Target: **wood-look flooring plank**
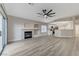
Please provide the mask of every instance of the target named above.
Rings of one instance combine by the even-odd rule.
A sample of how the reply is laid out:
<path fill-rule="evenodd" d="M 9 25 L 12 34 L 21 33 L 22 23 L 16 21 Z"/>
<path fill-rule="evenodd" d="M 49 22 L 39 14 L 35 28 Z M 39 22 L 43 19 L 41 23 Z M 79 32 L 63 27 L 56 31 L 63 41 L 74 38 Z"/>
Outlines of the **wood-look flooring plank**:
<path fill-rule="evenodd" d="M 60 38 L 49 36 L 44 36 L 42 37 L 34 38 L 26 40 L 20 41 L 13 43 L 8 44 L 5 48 L 3 53 L 2 56 L 8 56 L 6 55 L 15 56 L 79 56 L 79 38 L 74 38 L 76 39 L 70 38 Z"/>

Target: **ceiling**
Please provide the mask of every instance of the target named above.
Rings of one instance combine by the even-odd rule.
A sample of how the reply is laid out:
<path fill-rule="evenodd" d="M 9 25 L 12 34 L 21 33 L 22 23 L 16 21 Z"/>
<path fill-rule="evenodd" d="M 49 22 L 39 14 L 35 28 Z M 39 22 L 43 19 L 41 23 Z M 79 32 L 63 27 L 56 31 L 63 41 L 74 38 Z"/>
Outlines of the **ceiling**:
<path fill-rule="evenodd" d="M 6 3 L 4 4 L 5 8 L 5 9 L 8 15 L 10 15 L 18 17 L 27 19 L 32 20 L 44 22 L 50 22 L 60 18 L 63 18 L 76 15 L 79 15 L 79 4 L 77 3 L 35 3 L 32 5 L 27 4 L 29 3 Z M 56 15 L 53 17 L 45 19 L 44 18 L 40 16 L 39 18 L 39 15 L 37 13 L 41 12 L 42 9 L 47 9 L 48 10 L 53 9 L 54 11 L 55 13 L 56 11 Z"/>

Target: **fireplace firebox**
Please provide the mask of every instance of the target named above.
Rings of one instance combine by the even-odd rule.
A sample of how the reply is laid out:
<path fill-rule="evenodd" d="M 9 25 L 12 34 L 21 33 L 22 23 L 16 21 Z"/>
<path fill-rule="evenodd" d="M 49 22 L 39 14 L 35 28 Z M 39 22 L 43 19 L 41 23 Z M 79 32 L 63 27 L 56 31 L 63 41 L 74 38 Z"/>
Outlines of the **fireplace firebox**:
<path fill-rule="evenodd" d="M 24 31 L 24 39 L 32 38 L 32 31 Z"/>

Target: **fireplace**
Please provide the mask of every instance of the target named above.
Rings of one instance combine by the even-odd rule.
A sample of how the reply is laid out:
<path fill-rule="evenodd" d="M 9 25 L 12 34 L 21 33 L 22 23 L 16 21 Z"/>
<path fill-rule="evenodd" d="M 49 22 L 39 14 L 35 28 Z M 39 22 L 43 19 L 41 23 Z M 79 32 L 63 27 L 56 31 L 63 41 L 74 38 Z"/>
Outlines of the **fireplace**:
<path fill-rule="evenodd" d="M 32 31 L 24 31 L 24 39 L 32 38 Z"/>

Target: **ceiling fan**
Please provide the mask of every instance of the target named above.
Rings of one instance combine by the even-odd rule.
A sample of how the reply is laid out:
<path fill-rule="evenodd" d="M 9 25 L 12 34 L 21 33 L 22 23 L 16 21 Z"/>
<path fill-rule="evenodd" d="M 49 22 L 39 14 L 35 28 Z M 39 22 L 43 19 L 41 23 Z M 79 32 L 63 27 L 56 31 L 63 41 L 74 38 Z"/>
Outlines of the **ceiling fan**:
<path fill-rule="evenodd" d="M 41 15 L 45 18 L 51 17 L 55 16 L 56 13 L 51 9 L 49 11 L 45 9 L 44 10 L 43 8 L 42 13 L 36 13 L 40 15 Z"/>

